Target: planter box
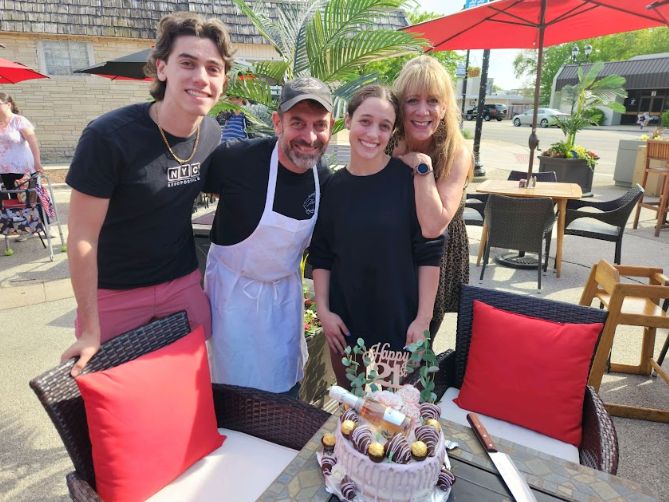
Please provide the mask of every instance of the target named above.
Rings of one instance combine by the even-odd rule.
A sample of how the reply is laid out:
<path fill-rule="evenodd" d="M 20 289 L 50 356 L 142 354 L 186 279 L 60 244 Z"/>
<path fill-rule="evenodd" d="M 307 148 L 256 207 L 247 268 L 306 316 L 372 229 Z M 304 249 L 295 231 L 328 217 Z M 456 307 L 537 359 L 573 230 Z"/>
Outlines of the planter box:
<path fill-rule="evenodd" d="M 594 172 L 589 168 L 586 159 L 570 159 L 556 158 L 544 156 L 538 156 L 539 162 L 539 172 L 547 172 L 552 171 L 556 172 L 557 182 L 576 183 L 581 187 L 584 196 L 592 195 L 591 192 Z"/>
<path fill-rule="evenodd" d="M 639 146 L 645 146 L 647 141 L 641 140 L 632 140 L 620 139 L 618 148 L 615 168 L 613 177 L 616 185 L 628 187 L 632 186 L 632 182 Z"/>
<path fill-rule="evenodd" d="M 304 375 L 298 397 L 302 400 L 322 409 L 328 399 L 328 389 L 337 382 L 331 364 L 329 347 L 327 343 L 326 338 L 321 329 L 317 334 L 307 339 L 307 345 L 309 353 L 309 357 L 304 369 Z"/>

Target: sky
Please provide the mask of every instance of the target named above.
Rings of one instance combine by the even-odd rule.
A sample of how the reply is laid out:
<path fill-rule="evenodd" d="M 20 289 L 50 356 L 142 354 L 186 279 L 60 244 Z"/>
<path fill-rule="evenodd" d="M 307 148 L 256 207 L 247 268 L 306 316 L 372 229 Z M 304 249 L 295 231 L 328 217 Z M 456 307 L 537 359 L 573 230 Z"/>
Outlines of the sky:
<path fill-rule="evenodd" d="M 513 49 L 491 49 L 488 78 L 494 78 L 494 84 L 504 89 L 514 89 L 522 87 L 522 81 L 514 77 L 513 60 L 520 51 Z M 417 0 L 418 5 L 422 11 L 431 12 L 446 15 L 454 13 L 462 9 L 465 3 L 465 0 Z M 480 67 L 482 63 L 482 50 L 475 50 L 470 52 L 470 65 Z"/>

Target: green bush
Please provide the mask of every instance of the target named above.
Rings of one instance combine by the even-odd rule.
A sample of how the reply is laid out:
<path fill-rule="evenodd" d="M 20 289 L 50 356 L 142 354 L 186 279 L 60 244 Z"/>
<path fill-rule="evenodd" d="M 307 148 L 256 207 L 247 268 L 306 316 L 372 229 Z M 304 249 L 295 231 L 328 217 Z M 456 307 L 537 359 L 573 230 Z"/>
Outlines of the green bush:
<path fill-rule="evenodd" d="M 583 117 L 590 120 L 600 126 L 603 124 L 605 117 L 604 112 L 596 107 L 591 109 L 587 109 L 583 111 Z"/>
<path fill-rule="evenodd" d="M 661 114 L 661 126 L 667 128 L 669 127 L 669 110 L 668 110 Z"/>

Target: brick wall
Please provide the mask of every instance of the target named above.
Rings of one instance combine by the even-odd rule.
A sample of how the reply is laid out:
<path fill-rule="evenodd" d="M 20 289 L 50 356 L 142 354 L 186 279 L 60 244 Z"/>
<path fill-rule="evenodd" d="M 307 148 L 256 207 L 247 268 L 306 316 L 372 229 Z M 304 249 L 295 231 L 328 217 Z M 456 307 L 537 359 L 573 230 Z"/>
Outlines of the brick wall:
<path fill-rule="evenodd" d="M 70 160 L 81 132 L 90 121 L 107 112 L 119 107 L 148 100 L 150 82 L 112 81 L 106 78 L 90 75 L 77 76 L 53 76 L 48 79 L 31 80 L 12 85 L 3 85 L 1 91 L 11 94 L 23 114 L 35 125 L 43 163 L 66 162 Z M 52 39 L 85 41 L 90 43 L 95 64 L 151 47 L 151 42 L 145 40 L 84 37 L 32 35 L 1 33 L 0 41 L 7 49 L 0 49 L 0 57 L 22 63 L 45 74 L 45 69 L 41 65 L 38 50 L 38 40 Z M 273 47 L 244 44 L 237 44 L 235 57 L 270 58 L 274 54 Z"/>

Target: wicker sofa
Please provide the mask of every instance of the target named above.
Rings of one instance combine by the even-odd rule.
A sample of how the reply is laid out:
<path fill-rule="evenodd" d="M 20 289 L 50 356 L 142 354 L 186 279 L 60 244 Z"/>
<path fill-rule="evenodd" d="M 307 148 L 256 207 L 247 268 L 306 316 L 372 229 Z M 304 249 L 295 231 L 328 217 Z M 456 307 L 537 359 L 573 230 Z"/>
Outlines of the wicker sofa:
<path fill-rule="evenodd" d="M 225 385 L 213 384 L 213 395 L 218 427 L 239 432 L 299 451 L 320 428 L 330 414 L 300 401 L 254 389 Z M 60 435 L 74 465 L 75 471 L 67 475 L 67 483 L 71 497 L 76 501 L 102 501 L 95 491 L 95 480 L 87 422 L 83 400 L 74 379 L 69 374 L 75 361 L 70 360 L 35 378 L 30 383 Z M 185 312 L 179 312 L 117 337 L 102 345 L 100 350 L 87 365 L 83 374 L 117 366 L 165 346 L 188 334 L 190 329 Z"/>
<path fill-rule="evenodd" d="M 463 285 L 457 319 L 456 349 L 446 351 L 438 356 L 440 370 L 435 376 L 435 392 L 440 400 L 449 388 L 460 389 L 464 379 L 471 340 L 473 312 L 473 301 L 477 300 L 500 309 L 556 322 L 583 323 L 605 322 L 607 315 L 606 311 L 538 298 L 509 293 L 467 285 Z M 611 418 L 594 388 L 588 386 L 584 395 L 582 430 L 582 443 L 578 453 L 580 464 L 611 474 L 617 474 L 619 456 L 617 435 Z M 442 413 L 442 418 L 450 418 Z"/>

